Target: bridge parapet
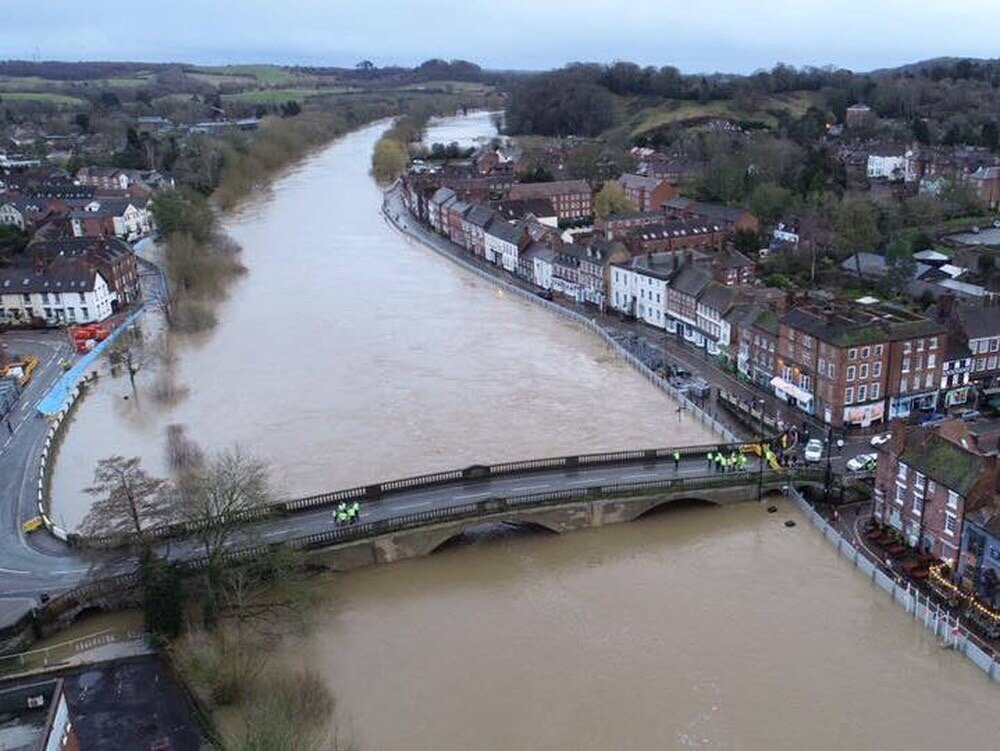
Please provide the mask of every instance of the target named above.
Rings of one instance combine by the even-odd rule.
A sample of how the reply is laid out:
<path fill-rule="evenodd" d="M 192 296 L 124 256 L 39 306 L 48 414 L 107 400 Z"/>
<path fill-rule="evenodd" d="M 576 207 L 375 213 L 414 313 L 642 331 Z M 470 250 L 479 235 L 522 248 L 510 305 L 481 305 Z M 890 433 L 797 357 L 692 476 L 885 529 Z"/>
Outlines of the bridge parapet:
<path fill-rule="evenodd" d="M 524 460 L 488 465 L 473 465 L 464 469 L 457 469 L 404 478 L 277 502 L 271 505 L 240 512 L 225 521 L 252 522 L 283 515 L 306 512 L 344 502 L 363 501 L 370 504 L 390 495 L 420 488 L 428 488 L 498 477 L 506 477 L 555 470 L 587 467 L 641 464 L 671 460 L 676 452 L 682 460 L 695 456 L 702 458 L 709 452 L 721 451 L 725 454 L 754 442 L 718 443 L 683 447 L 653 448 Z M 166 540 L 190 535 L 204 528 L 208 522 L 195 523 L 186 522 L 163 525 L 148 532 L 153 538 Z M 124 540 L 116 535 L 100 538 L 89 538 L 78 542 L 92 548 L 112 548 L 122 545 Z"/>

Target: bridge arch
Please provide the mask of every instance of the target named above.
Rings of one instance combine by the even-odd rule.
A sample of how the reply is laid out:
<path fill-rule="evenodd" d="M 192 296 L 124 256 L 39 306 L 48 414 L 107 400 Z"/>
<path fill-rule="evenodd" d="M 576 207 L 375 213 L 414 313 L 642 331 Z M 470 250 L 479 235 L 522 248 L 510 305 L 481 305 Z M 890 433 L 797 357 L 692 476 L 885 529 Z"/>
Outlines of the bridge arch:
<path fill-rule="evenodd" d="M 519 533 L 535 533 L 539 532 L 549 535 L 560 534 L 560 530 L 536 520 L 530 520 L 514 518 L 504 519 L 476 520 L 457 529 L 442 530 L 441 540 L 427 550 L 427 554 L 430 555 L 452 546 L 472 533 L 492 531 L 502 528 Z"/>
<path fill-rule="evenodd" d="M 677 496 L 657 499 L 633 517 L 633 521 L 639 520 L 649 516 L 658 514 L 673 509 L 702 507 L 719 507 L 723 505 L 714 500 L 695 495 L 679 495 Z"/>

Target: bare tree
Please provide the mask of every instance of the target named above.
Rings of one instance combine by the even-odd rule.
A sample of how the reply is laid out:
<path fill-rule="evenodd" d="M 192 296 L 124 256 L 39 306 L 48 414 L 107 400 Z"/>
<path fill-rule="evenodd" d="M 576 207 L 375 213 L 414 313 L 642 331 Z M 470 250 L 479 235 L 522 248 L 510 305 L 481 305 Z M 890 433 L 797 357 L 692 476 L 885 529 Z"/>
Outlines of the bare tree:
<path fill-rule="evenodd" d="M 99 461 L 95 470 L 93 485 L 84 491 L 97 498 L 81 525 L 80 531 L 85 536 L 120 535 L 136 540 L 143 549 L 150 550 L 152 543 L 148 533 L 155 527 L 170 520 L 171 513 L 167 499 L 167 481 L 149 474 L 142 468 L 139 457 L 127 458 L 117 455 Z"/>
<path fill-rule="evenodd" d="M 256 511 L 268 505 L 272 497 L 267 465 L 237 448 L 218 453 L 208 462 L 183 470 L 178 474 L 175 504 L 179 519 L 187 524 L 200 544 L 206 560 L 206 583 L 208 588 L 205 615 L 206 625 L 214 624 L 223 587 L 223 573 L 225 566 L 225 554 L 236 534 Z"/>

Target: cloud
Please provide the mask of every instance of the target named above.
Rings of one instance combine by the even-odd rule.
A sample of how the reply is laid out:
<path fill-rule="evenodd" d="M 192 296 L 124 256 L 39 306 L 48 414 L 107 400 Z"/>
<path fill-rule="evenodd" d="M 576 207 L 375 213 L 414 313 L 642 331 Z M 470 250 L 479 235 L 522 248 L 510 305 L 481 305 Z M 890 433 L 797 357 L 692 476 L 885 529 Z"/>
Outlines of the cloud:
<path fill-rule="evenodd" d="M 864 69 L 942 55 L 990 56 L 995 51 L 990 36 L 973 30 L 994 27 L 1000 19 L 1000 5 L 992 0 L 967 0 L 917 7 L 901 0 L 711 0 L 695 5 L 677 0 L 510 0 L 504 3 L 488 0 L 403 2 L 399 0 L 333 0 L 174 0 L 142 6 L 123 5 L 120 1 L 6 0 L 0 35 L 0 58 L 82 59 L 351 65 L 363 56 L 382 64 L 414 64 L 430 57 L 466 58 L 494 68 L 546 68 L 574 60 L 634 60 L 643 64 L 673 64 L 687 71 L 749 71 L 781 61 L 796 64 L 829 64 Z"/>

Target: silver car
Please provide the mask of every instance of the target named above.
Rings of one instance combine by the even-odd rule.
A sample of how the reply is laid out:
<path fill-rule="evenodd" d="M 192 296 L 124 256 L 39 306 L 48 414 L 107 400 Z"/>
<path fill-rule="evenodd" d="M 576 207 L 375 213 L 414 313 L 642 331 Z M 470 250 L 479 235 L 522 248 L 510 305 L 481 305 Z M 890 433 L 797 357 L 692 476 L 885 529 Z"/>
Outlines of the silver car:
<path fill-rule="evenodd" d="M 810 439 L 806 445 L 804 453 L 805 462 L 814 463 L 821 461 L 823 453 L 823 443 L 818 439 Z"/>

